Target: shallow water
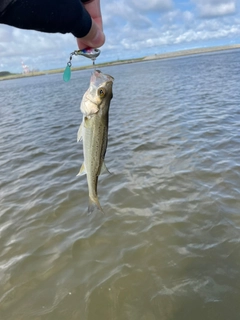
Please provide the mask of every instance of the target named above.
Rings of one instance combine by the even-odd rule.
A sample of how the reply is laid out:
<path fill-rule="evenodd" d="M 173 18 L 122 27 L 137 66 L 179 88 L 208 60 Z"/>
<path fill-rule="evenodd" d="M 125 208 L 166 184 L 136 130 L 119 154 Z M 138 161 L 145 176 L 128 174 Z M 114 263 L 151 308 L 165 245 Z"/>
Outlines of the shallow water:
<path fill-rule="evenodd" d="M 73 72 L 70 83 L 64 83 L 60 74 L 0 82 L 0 244 L 0 320 L 168 320 L 205 319 L 230 320 L 239 319 L 240 309 L 240 129 L 240 50 L 235 51 L 116 66 L 101 69 L 114 77 L 114 97 L 111 104 L 110 113 L 109 143 L 106 158 L 107 165 L 112 174 L 100 176 L 99 185 L 99 198 L 105 214 L 98 212 L 87 214 L 88 196 L 86 177 L 76 177 L 83 160 L 82 145 L 75 140 L 81 119 L 79 103 L 88 86 L 90 71 Z"/>

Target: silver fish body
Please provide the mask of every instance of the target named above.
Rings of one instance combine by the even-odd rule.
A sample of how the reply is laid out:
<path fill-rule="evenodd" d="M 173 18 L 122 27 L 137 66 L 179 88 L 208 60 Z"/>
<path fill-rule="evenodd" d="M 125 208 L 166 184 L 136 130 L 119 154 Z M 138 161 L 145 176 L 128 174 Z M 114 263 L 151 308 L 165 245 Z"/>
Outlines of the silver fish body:
<path fill-rule="evenodd" d="M 88 212 L 92 212 L 96 206 L 100 211 L 103 211 L 99 202 L 97 192 L 98 179 L 99 175 L 105 171 L 108 171 L 104 163 L 104 160 L 107 148 L 108 136 L 108 123 L 110 102 L 112 98 L 112 92 L 113 78 L 96 70 L 93 74 L 90 81 L 90 85 L 83 97 L 80 107 L 81 111 L 83 114 L 83 120 L 78 132 L 77 140 L 83 140 L 83 145 L 84 161 L 81 167 L 78 175 L 87 174 L 87 178 L 89 193 L 89 201 Z"/>

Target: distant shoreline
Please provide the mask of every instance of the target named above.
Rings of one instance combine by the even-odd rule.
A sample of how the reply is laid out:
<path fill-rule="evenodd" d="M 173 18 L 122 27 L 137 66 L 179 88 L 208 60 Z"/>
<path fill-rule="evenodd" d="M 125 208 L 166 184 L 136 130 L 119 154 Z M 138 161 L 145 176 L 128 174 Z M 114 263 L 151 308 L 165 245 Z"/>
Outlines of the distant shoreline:
<path fill-rule="evenodd" d="M 140 58 L 112 61 L 114 62 L 109 62 L 97 64 L 98 68 L 115 65 L 126 64 L 145 61 L 154 60 L 166 59 L 192 55 L 210 53 L 221 51 L 224 51 L 236 49 L 240 49 L 240 43 L 235 45 L 221 46 L 204 48 L 200 48 L 184 50 L 172 52 L 157 54 Z M 0 81 L 14 79 L 30 77 L 50 74 L 63 73 L 64 69 L 53 69 L 55 70 L 50 70 L 34 72 L 31 72 L 27 74 L 12 74 L 5 76 L 0 76 Z M 92 64 L 88 66 L 78 67 L 72 68 L 72 71 L 76 71 L 88 69 L 92 68 Z"/>
<path fill-rule="evenodd" d="M 200 48 L 184 50 L 173 52 L 158 54 L 153 55 L 149 56 L 143 58 L 144 61 L 149 60 L 164 59 L 168 58 L 172 58 L 176 57 L 193 55 L 198 54 L 215 52 L 219 51 L 223 51 L 236 49 L 240 49 L 240 44 L 236 44 L 238 45 L 221 46 L 204 48 Z"/>

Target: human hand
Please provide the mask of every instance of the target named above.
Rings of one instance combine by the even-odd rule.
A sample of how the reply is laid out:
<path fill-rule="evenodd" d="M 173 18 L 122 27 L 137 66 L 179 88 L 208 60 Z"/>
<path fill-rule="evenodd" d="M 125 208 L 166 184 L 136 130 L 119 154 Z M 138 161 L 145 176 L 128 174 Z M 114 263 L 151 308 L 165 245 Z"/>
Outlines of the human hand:
<path fill-rule="evenodd" d="M 90 15 L 92 19 L 92 26 L 89 32 L 86 36 L 81 38 L 77 38 L 77 43 L 80 50 L 86 48 L 86 47 L 97 48 L 103 45 L 105 41 L 105 36 L 103 32 L 102 21 L 101 11 L 100 6 L 100 0 L 93 0 L 91 1 L 83 4 L 86 10 L 87 10 Z"/>

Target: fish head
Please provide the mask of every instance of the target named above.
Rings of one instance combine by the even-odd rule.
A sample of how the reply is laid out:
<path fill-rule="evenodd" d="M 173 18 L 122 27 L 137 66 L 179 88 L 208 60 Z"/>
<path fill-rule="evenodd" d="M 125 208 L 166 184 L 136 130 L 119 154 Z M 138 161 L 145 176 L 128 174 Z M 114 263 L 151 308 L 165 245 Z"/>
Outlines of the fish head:
<path fill-rule="evenodd" d="M 100 111 L 103 112 L 108 112 L 109 106 L 113 95 L 112 92 L 112 87 L 114 78 L 109 75 L 105 74 L 98 70 L 95 70 L 92 75 L 90 81 L 90 85 L 88 89 L 85 93 L 82 100 L 80 108 L 82 113 L 87 116 L 94 114 Z"/>

